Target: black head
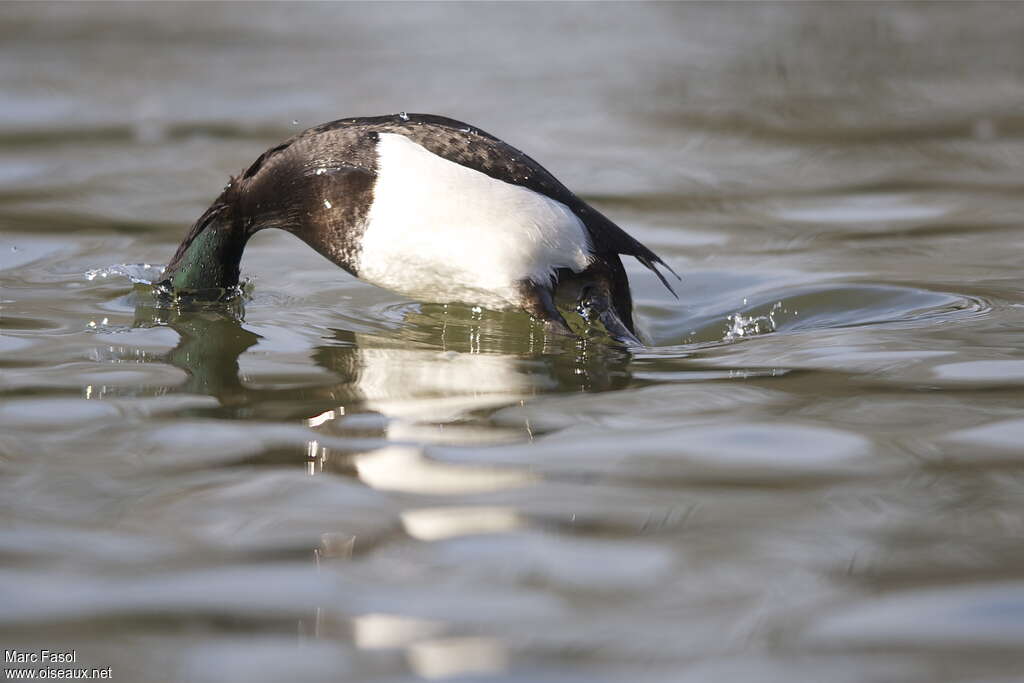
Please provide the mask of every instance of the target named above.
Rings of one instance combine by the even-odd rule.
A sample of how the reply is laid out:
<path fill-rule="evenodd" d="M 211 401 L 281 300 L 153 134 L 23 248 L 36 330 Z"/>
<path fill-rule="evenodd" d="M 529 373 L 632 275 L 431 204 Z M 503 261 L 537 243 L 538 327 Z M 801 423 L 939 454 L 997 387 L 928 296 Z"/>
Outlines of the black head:
<path fill-rule="evenodd" d="M 262 154 L 240 177 L 232 180 L 222 194 L 195 223 L 165 270 L 165 282 L 173 291 L 223 289 L 237 286 L 242 252 L 249 238 L 259 230 L 267 228 L 283 229 L 293 233 L 327 258 L 353 274 L 357 273 L 359 244 L 372 198 L 375 175 L 377 134 L 371 131 L 337 130 L 312 135 L 307 132 Z"/>

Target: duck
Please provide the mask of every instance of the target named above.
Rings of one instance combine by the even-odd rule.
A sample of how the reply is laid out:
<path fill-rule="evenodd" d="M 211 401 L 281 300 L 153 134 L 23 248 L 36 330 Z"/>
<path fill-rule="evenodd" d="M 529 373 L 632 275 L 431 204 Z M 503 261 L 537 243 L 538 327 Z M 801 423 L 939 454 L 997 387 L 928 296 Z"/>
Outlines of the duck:
<path fill-rule="evenodd" d="M 677 295 L 659 266 L 678 278 L 678 274 L 656 254 L 570 190 L 530 156 L 479 128 L 441 115 L 402 113 L 392 115 L 340 119 L 312 127 L 265 151 L 239 175 L 232 177 L 219 196 L 191 227 L 164 270 L 160 285 L 176 294 L 227 291 L 239 284 L 241 254 L 251 236 L 262 229 L 275 228 L 290 232 L 339 267 L 362 280 L 425 303 L 462 303 L 497 310 L 523 309 L 553 334 L 574 335 L 555 301 L 563 289 L 587 320 L 598 320 L 615 340 L 639 345 L 629 281 L 620 257 L 631 256 L 653 272 L 673 295 Z"/>

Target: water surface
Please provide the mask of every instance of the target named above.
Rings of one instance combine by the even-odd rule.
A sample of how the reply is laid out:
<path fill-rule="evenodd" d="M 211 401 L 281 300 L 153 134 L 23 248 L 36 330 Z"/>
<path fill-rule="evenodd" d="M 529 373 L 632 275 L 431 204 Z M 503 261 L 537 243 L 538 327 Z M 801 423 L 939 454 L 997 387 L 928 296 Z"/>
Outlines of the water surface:
<path fill-rule="evenodd" d="M 540 681 L 1013 681 L 1024 671 L 1024 289 L 1021 278 L 1024 147 L 1023 12 L 1016 4 L 766 4 L 5 5 L 0 8 L 0 505 L 0 631 L 6 648 L 76 648 L 80 666 L 112 667 L 115 681 L 421 680 Z M 239 306 L 202 310 L 160 307 L 143 281 L 153 276 L 229 175 L 296 130 L 336 117 L 407 111 L 437 112 L 470 121 L 524 149 L 684 274 L 677 301 L 635 262 L 628 265 L 648 348 L 628 352 L 599 337 L 547 339 L 525 314 L 419 304 L 354 280 L 285 233 L 257 235 L 242 262 L 250 284 Z"/>

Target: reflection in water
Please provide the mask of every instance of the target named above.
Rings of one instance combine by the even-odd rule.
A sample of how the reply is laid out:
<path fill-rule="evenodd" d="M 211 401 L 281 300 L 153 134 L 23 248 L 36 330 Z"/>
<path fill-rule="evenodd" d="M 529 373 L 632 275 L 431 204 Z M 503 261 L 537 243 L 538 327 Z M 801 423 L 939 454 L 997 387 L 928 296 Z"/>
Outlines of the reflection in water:
<path fill-rule="evenodd" d="M 535 484 L 539 478 L 523 468 L 443 463 L 427 457 L 421 445 L 391 445 L 339 448 L 339 437 L 371 435 L 405 443 L 482 443 L 533 438 L 525 412 L 522 429 L 472 428 L 473 413 L 517 404 L 534 394 L 570 388 L 580 391 L 603 389 L 628 383 L 625 353 L 591 340 L 567 340 L 576 353 L 565 353 L 566 340 L 545 341 L 532 334 L 516 339 L 487 317 L 472 311 L 467 317 L 435 327 L 441 339 L 426 338 L 422 332 L 435 321 L 417 312 L 409 316 L 409 335 L 422 337 L 417 343 L 398 347 L 391 339 L 339 329 L 310 350 L 313 363 L 331 373 L 329 382 L 309 381 L 278 386 L 266 381 L 256 384 L 240 369 L 240 357 L 260 345 L 261 337 L 244 325 L 241 313 L 137 308 L 135 326 L 170 326 L 180 337 L 164 360 L 188 373 L 181 391 L 212 396 L 220 405 L 212 414 L 223 417 L 298 420 L 324 436 L 306 442 L 305 458 L 308 475 L 326 471 L 353 477 L 374 490 L 439 497 L 496 492 Z M 384 613 L 357 614 L 344 620 L 325 602 L 296 622 L 299 632 L 319 642 L 348 637 L 363 651 L 402 649 L 408 670 L 425 679 L 500 672 L 508 667 L 508 656 L 500 639 L 485 637 L 454 637 L 445 622 Z M 401 532 L 411 539 L 426 542 L 526 528 L 526 518 L 514 508 L 482 505 L 432 506 L 406 508 L 400 515 Z M 317 570 L 352 560 L 353 554 L 368 543 L 356 533 L 324 532 L 312 552 Z"/>
<path fill-rule="evenodd" d="M 360 479 L 368 485 L 379 490 L 391 490 L 415 493 L 444 494 L 485 492 L 523 485 L 536 481 L 536 477 L 526 472 L 497 468 L 445 464 L 425 458 L 421 449 L 412 447 L 390 446 L 355 456 L 354 465 Z"/>
<path fill-rule="evenodd" d="M 394 615 L 371 613 L 356 617 L 352 620 L 353 632 L 353 639 L 357 647 L 364 649 L 379 649 L 403 646 L 424 638 L 432 636 L 444 631 L 444 625 L 438 622 Z"/>
<path fill-rule="evenodd" d="M 413 644 L 409 650 L 409 666 L 416 674 L 426 679 L 439 679 L 472 674 L 493 674 L 507 669 L 509 658 L 505 648 L 499 640 L 493 638 L 475 637 L 464 637 L 427 640 Z"/>
<path fill-rule="evenodd" d="M 178 345 L 167 354 L 167 362 L 189 373 L 183 391 L 215 396 L 223 410 L 220 415 L 285 419 L 304 418 L 310 426 L 318 427 L 350 415 L 369 411 L 404 420 L 456 421 L 472 410 L 507 405 L 538 393 L 559 390 L 604 391 L 628 384 L 627 353 L 598 339 L 544 339 L 533 333 L 521 338 L 497 325 L 493 317 L 480 319 L 480 325 L 464 319 L 434 327 L 435 339 L 420 339 L 418 344 L 401 346 L 393 339 L 347 330 L 332 330 L 332 336 L 311 350 L 312 361 L 337 379 L 326 383 L 308 382 L 281 387 L 252 385 L 240 370 L 239 356 L 261 343 L 259 335 L 245 328 L 241 319 L 227 312 L 174 310 L 141 306 L 136 309 L 135 326 L 167 325 L 181 336 Z M 421 337 L 427 324 L 418 312 L 409 314 L 409 336 Z"/>
<path fill-rule="evenodd" d="M 531 485 L 538 477 L 520 468 L 440 462 L 423 452 L 428 444 L 473 445 L 530 441 L 535 436 L 523 401 L 537 394 L 556 391 L 596 391 L 628 384 L 627 353 L 598 339 L 547 340 L 530 333 L 520 336 L 502 326 L 497 316 L 474 310 L 436 307 L 424 314 L 418 308 L 408 313 L 406 335 L 418 338 L 414 345 L 367 333 L 336 329 L 308 352 L 315 364 L 330 374 L 299 382 L 292 375 L 285 386 L 266 379 L 257 382 L 240 369 L 240 356 L 259 347 L 262 338 L 242 322 L 243 311 L 184 310 L 138 306 L 135 311 L 135 327 L 166 326 L 178 332 L 178 344 L 164 356 L 152 356 L 150 362 L 168 362 L 188 374 L 181 391 L 211 396 L 217 401 L 216 409 L 202 406 L 187 411 L 198 416 L 279 421 L 299 419 L 318 436 L 306 440 L 304 449 L 290 449 L 292 462 L 304 458 L 308 475 L 326 471 L 357 479 L 373 489 L 434 496 L 491 492 Z M 415 538 L 449 536 L 464 528 L 495 529 L 495 514 L 462 512 L 456 516 L 432 513 L 402 519 L 406 533 Z M 503 407 L 521 412 L 517 421 L 506 419 L 501 427 L 488 423 L 488 414 Z M 283 456 L 269 452 L 262 457 L 277 462 Z M 529 325 L 522 315 L 511 322 Z"/>
<path fill-rule="evenodd" d="M 188 379 L 183 387 L 184 392 L 206 394 L 216 397 L 226 406 L 239 405 L 244 389 L 239 374 L 238 358 L 245 351 L 258 343 L 258 336 L 246 330 L 234 319 L 215 313 L 200 313 L 194 316 L 175 316 L 170 325 L 180 336 L 180 342 L 168 355 L 168 362 L 188 372 Z"/>
<path fill-rule="evenodd" d="M 526 527 L 526 518 L 512 507 L 467 507 L 422 508 L 407 511 L 402 514 L 403 529 L 413 538 L 428 541 L 467 535 L 503 532 Z"/>

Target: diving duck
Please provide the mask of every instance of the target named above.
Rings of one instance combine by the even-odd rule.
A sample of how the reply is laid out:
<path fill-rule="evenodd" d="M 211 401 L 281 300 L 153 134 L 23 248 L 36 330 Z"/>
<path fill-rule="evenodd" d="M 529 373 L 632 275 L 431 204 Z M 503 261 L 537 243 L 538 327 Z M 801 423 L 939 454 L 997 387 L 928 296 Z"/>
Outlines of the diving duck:
<path fill-rule="evenodd" d="M 573 334 L 555 303 L 555 291 L 570 290 L 580 312 L 601 322 L 614 338 L 637 344 L 630 285 L 619 255 L 633 255 L 675 293 L 656 264 L 678 276 L 662 259 L 576 195 L 528 155 L 474 126 L 436 115 L 403 113 L 387 116 L 342 119 L 313 127 L 264 152 L 239 176 L 233 177 L 220 195 L 193 225 L 164 271 L 164 285 L 177 292 L 231 288 L 238 284 L 241 255 L 248 240 L 256 231 L 275 227 L 292 233 L 355 277 L 424 302 L 470 304 L 495 309 L 523 309 L 554 333 Z"/>

